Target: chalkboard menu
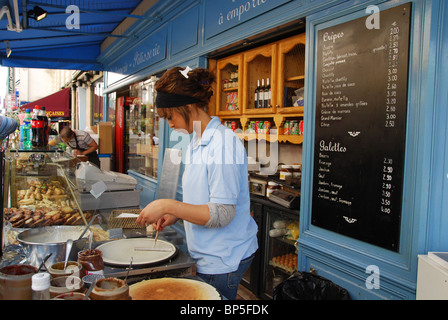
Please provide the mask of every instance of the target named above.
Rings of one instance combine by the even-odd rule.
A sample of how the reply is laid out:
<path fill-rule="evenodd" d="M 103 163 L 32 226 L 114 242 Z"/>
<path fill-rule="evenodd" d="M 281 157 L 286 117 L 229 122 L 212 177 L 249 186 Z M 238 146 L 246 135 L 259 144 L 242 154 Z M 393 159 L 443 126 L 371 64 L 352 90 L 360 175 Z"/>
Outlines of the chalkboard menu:
<path fill-rule="evenodd" d="M 405 4 L 354 20 L 320 30 L 317 34 L 317 70 L 315 132 L 312 206 L 312 224 L 395 252 L 399 250 L 406 129 L 409 44 L 411 5 Z"/>

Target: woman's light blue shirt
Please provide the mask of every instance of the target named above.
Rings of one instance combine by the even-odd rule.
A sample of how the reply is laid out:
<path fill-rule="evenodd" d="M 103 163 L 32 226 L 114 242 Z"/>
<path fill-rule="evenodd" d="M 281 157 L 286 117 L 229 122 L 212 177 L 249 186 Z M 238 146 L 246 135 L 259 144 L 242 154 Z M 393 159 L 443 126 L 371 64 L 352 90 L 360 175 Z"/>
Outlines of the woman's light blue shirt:
<path fill-rule="evenodd" d="M 236 270 L 241 260 L 246 258 L 253 254 L 258 248 L 257 237 L 257 226 L 250 214 L 250 201 L 248 185 L 247 156 L 244 146 L 236 135 L 232 131 L 221 124 L 219 118 L 213 117 L 200 138 L 194 133 L 190 144 L 187 149 L 185 160 L 186 164 L 182 180 L 183 190 L 183 202 L 198 205 L 202 205 L 211 202 L 219 204 L 229 204 L 236 205 L 236 214 L 232 221 L 226 226 L 218 228 L 209 228 L 187 222 L 184 223 L 189 253 L 196 262 L 198 272 L 206 274 L 219 274 L 232 272 Z"/>

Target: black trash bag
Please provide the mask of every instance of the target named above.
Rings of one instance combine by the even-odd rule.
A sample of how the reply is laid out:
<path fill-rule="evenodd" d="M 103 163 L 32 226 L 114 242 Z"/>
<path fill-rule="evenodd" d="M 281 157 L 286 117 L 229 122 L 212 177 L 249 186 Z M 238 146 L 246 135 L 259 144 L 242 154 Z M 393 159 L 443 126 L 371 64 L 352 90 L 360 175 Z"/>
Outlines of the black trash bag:
<path fill-rule="evenodd" d="M 274 288 L 273 299 L 276 300 L 351 300 L 347 290 L 335 284 L 331 281 L 320 276 L 305 272 L 296 272 Z"/>

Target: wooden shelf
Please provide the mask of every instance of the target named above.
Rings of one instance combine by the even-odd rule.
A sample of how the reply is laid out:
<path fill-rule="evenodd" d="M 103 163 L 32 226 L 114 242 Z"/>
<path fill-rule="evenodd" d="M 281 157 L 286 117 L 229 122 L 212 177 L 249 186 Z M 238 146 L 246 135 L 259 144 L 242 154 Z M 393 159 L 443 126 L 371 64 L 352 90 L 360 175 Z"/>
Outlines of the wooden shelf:
<path fill-rule="evenodd" d="M 295 106 L 293 107 L 278 107 L 277 109 L 277 113 L 282 114 L 295 114 L 295 115 L 303 117 L 304 113 L 304 107 L 302 106 Z"/>
<path fill-rule="evenodd" d="M 220 118 L 233 118 L 241 116 L 241 110 L 227 110 L 225 111 L 218 111 L 217 114 Z"/>
<path fill-rule="evenodd" d="M 229 92 L 238 91 L 238 87 L 231 87 L 233 88 L 227 88 L 221 90 L 224 92 Z"/>
<path fill-rule="evenodd" d="M 294 144 L 302 144 L 303 142 L 303 135 L 279 135 L 267 134 L 245 133 L 236 133 L 237 136 L 242 140 L 248 141 L 255 140 L 265 140 L 268 142 L 274 142 L 278 141 L 279 142 L 284 143 L 288 142 Z"/>
<path fill-rule="evenodd" d="M 256 115 L 261 115 L 270 114 L 272 118 L 272 114 L 276 113 L 275 112 L 272 107 L 270 108 L 258 108 L 260 109 L 253 108 L 249 108 L 245 109 L 244 114 L 249 115 L 247 114 Z"/>
<path fill-rule="evenodd" d="M 304 80 L 305 76 L 303 75 L 299 76 L 295 76 L 286 78 L 285 81 L 293 81 Z"/>

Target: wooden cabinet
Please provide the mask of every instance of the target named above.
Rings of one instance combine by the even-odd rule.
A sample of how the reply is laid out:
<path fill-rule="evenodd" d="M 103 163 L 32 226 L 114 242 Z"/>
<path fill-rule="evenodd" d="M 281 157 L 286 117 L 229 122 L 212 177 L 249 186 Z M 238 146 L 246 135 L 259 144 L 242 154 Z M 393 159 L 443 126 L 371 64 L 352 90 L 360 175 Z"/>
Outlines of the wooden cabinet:
<path fill-rule="evenodd" d="M 277 139 L 281 142 L 290 142 L 296 144 L 302 143 L 303 136 L 296 134 L 288 134 L 284 129 L 286 121 L 300 122 L 303 118 L 304 111 L 303 102 L 303 91 L 305 75 L 305 33 L 246 51 L 217 61 L 217 89 L 216 114 L 224 121 L 237 121 L 242 132 L 241 137 L 247 140 L 254 139 Z M 267 85 L 268 78 L 270 86 L 270 104 L 259 108 L 255 102 L 255 91 L 258 85 L 258 81 Z M 267 121 L 271 123 L 271 127 L 277 129 L 278 136 L 273 137 L 264 133 L 253 133 L 250 126 L 253 121 Z M 239 78 L 237 84 L 233 83 L 229 86 L 228 81 L 236 71 Z M 236 106 L 229 103 L 236 96 L 238 101 Z"/>
<path fill-rule="evenodd" d="M 271 106 L 266 108 L 262 107 L 255 107 L 255 91 L 258 85 L 259 80 L 261 85 L 263 79 L 266 83 L 269 78 L 271 83 L 276 83 L 277 79 L 277 68 L 276 64 L 277 58 L 277 44 L 273 44 L 251 50 L 243 53 L 244 59 L 243 88 L 243 106 L 244 114 L 252 114 L 256 115 L 263 114 L 270 114 L 275 113 L 275 106 L 272 106 L 272 102 L 275 102 L 276 93 L 275 86 L 271 86 Z"/>
<path fill-rule="evenodd" d="M 281 92 L 276 100 L 277 104 L 277 112 L 281 114 L 299 114 L 303 116 L 303 102 L 301 106 L 293 106 L 294 91 L 304 87 L 305 73 L 305 34 L 303 34 L 280 42 L 279 43 L 278 75 L 277 88 L 278 92 Z"/>
<path fill-rule="evenodd" d="M 240 75 L 242 75 L 243 67 L 243 55 L 235 55 L 218 61 L 217 64 L 217 100 L 216 106 L 217 106 L 216 114 L 219 116 L 240 115 L 242 114 L 241 98 L 242 97 L 243 87 Z"/>

